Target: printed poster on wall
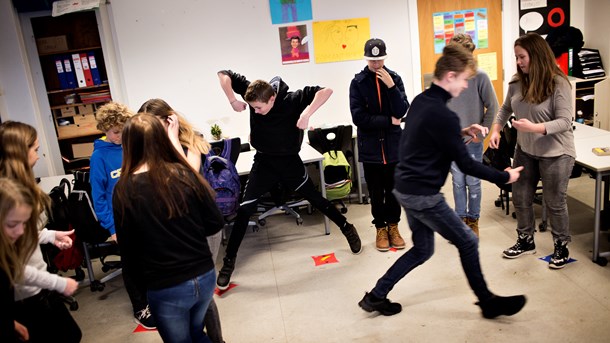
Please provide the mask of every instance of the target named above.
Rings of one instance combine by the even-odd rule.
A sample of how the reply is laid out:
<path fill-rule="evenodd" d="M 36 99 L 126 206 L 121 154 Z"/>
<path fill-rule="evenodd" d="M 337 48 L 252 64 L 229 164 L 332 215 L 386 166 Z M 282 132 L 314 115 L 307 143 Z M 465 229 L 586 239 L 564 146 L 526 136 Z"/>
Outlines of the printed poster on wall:
<path fill-rule="evenodd" d="M 477 48 L 488 48 L 488 20 L 486 7 L 485 8 L 474 9 L 446 12 L 438 12 L 433 14 L 434 42 L 435 53 L 440 54 L 445 46 L 455 34 L 462 33 L 470 35 Z"/>
<path fill-rule="evenodd" d="M 297 26 L 287 26 L 279 28 L 279 39 L 282 56 L 282 64 L 289 64 L 309 62 L 309 55 L 307 30 L 306 25 L 299 25 Z"/>
<path fill-rule="evenodd" d="M 351 19 L 312 22 L 313 30 L 314 54 L 316 63 L 323 63 L 344 61 L 351 60 L 359 60 L 363 58 L 365 42 L 370 38 L 370 31 L 369 18 L 357 18 Z"/>
<path fill-rule="evenodd" d="M 570 26 L 570 0 L 519 0 L 519 36 L 529 32 L 535 32 L 545 37 L 550 31 L 559 27 Z"/>
<path fill-rule="evenodd" d="M 290 23 L 294 22 L 312 20 L 312 9 L 311 0 L 269 0 L 271 19 L 273 24 L 277 24 Z"/>

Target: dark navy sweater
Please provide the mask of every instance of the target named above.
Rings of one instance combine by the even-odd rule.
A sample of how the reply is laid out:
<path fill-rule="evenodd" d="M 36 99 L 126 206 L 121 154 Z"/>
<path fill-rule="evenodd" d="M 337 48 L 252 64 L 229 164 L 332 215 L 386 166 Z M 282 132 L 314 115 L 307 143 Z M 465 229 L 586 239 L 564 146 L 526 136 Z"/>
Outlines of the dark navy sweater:
<path fill-rule="evenodd" d="M 508 172 L 500 171 L 486 166 L 470 157 L 463 142 L 459 120 L 457 114 L 448 109 L 446 105 L 451 96 L 447 91 L 433 83 L 430 88 L 426 90 L 414 99 L 408 111 L 400 142 L 399 159 L 395 174 L 395 187 L 397 191 L 404 194 L 421 195 L 430 195 L 437 194 L 445 182 L 452 162 L 454 160 L 463 173 L 499 184 L 506 183 L 509 179 Z"/>

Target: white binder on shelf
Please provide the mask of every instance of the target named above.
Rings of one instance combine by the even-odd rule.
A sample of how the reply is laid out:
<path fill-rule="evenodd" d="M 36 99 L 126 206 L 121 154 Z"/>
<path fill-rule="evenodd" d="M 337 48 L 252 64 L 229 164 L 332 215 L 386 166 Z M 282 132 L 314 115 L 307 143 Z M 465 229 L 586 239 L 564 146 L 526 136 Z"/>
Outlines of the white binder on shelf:
<path fill-rule="evenodd" d="M 72 54 L 72 59 L 74 66 L 74 70 L 76 75 L 77 81 L 79 87 L 86 87 L 87 85 L 81 62 L 81 60 L 80 56 L 77 52 L 76 54 Z"/>

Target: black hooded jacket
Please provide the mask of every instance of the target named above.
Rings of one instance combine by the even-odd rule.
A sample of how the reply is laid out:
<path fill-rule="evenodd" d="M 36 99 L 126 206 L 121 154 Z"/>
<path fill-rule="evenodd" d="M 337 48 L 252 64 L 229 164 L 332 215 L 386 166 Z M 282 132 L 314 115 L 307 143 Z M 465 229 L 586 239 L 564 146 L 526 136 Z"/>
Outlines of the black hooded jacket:
<path fill-rule="evenodd" d="M 274 77 L 270 82 L 276 93 L 276 97 L 273 108 L 265 115 L 257 114 L 254 109 L 250 106 L 250 143 L 257 152 L 270 155 L 290 155 L 299 153 L 303 139 L 303 131 L 296 126 L 298 120 L 302 112 L 313 100 L 317 92 L 324 88 L 317 86 L 306 86 L 302 90 L 290 91 L 288 85 L 279 77 Z M 219 71 L 230 77 L 233 91 L 243 98 L 250 83 L 245 77 L 230 70 Z"/>

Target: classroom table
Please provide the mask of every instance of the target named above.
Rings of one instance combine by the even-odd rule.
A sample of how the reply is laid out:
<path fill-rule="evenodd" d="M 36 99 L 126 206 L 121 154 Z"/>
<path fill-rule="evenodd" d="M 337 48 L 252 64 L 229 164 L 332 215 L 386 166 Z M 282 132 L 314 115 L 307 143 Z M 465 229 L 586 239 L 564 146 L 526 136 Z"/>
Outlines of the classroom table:
<path fill-rule="evenodd" d="M 576 163 L 588 170 L 595 179 L 594 206 L 594 241 L 593 246 L 592 261 L 602 266 L 607 264 L 607 257 L 610 256 L 610 251 L 601 252 L 599 251 L 601 224 L 601 214 L 602 208 L 606 211 L 610 211 L 610 201 L 608 191 L 610 180 L 610 156 L 598 156 L 592 152 L 592 148 L 597 147 L 605 147 L 610 146 L 610 132 L 578 123 L 574 123 L 574 131 L 576 154 Z M 605 191 L 601 190 L 605 181 Z"/>

